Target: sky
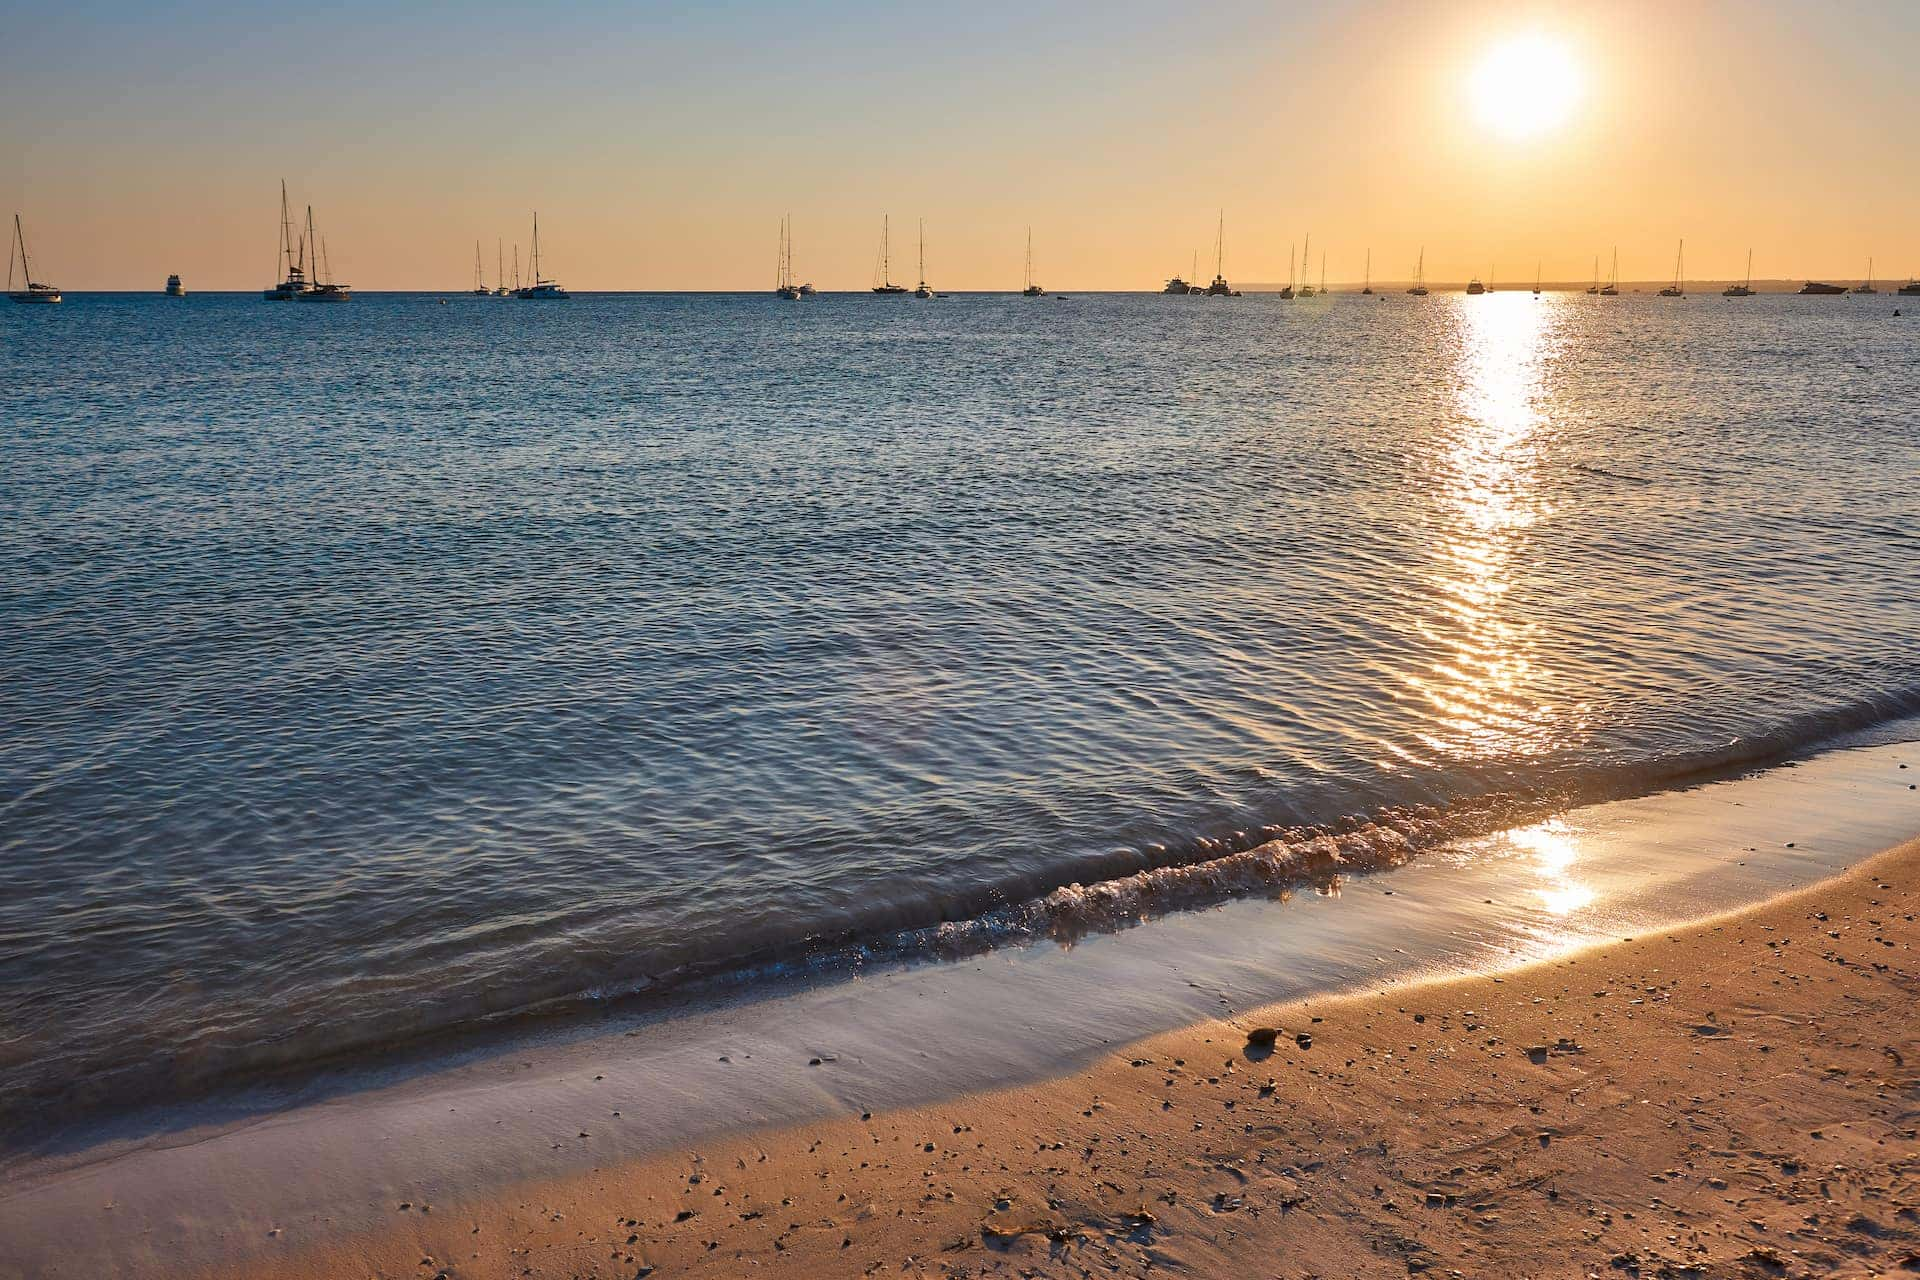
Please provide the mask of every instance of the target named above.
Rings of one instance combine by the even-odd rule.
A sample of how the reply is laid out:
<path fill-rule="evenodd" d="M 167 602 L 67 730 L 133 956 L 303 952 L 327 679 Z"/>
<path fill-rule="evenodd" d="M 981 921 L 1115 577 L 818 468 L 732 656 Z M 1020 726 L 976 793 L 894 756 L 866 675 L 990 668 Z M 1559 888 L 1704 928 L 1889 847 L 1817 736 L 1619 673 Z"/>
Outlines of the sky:
<path fill-rule="evenodd" d="M 325 6 L 0 1 L 0 210 L 23 214 L 38 276 L 72 290 L 155 287 L 174 270 L 195 290 L 256 289 L 274 281 L 280 180 L 297 206 L 312 205 L 336 276 L 364 290 L 468 288 L 478 239 L 492 280 L 496 241 L 525 250 L 537 208 L 546 272 L 574 289 L 766 289 L 773 283 L 779 218 L 792 214 L 797 276 L 830 290 L 871 284 L 883 216 L 892 217 L 895 278 L 913 283 L 916 224 L 925 219 L 927 280 L 942 290 L 1018 288 L 1031 226 L 1037 277 L 1052 290 L 1153 289 L 1194 262 L 1210 277 L 1217 217 L 1225 216 L 1224 270 L 1235 283 L 1286 280 L 1291 248 L 1308 234 L 1332 281 L 1406 279 L 1423 251 L 1428 279 L 1583 280 L 1618 247 L 1622 279 L 1665 279 L 1684 236 L 1689 279 L 1755 277 L 1856 279 L 1920 273 L 1920 110 L 1912 62 L 1920 46 L 1920 4 L 1909 0 L 1614 0 L 1608 3 L 1301 2 L 884 4 L 863 2 L 506 5 L 344 1 Z"/>

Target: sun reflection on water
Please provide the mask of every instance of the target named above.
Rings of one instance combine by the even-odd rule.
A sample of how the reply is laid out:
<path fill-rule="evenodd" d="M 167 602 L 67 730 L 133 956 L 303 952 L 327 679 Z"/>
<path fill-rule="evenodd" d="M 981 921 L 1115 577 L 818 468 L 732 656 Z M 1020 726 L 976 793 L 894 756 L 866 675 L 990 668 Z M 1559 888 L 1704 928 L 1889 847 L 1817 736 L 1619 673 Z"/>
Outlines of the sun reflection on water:
<path fill-rule="evenodd" d="M 1553 304 L 1514 294 L 1458 300 L 1455 414 L 1430 468 L 1437 494 L 1429 582 L 1436 614 L 1424 631 L 1446 654 L 1408 678 L 1434 711 L 1436 725 L 1426 742 L 1452 758 L 1494 759 L 1542 755 L 1557 742 L 1555 709 L 1537 696 L 1545 674 L 1540 670 L 1534 623 L 1515 619 L 1506 597 L 1524 573 L 1531 529 L 1547 512 L 1536 477 L 1545 428 L 1546 370 L 1552 352 Z"/>

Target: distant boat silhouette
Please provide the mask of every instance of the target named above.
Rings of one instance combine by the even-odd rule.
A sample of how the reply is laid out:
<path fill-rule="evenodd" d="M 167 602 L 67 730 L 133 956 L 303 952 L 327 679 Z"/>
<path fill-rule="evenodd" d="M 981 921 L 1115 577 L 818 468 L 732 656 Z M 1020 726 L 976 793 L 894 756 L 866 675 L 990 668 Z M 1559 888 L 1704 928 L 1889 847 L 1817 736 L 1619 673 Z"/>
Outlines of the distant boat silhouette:
<path fill-rule="evenodd" d="M 1536 282 L 1532 291 L 1534 296 L 1538 296 L 1542 293 L 1541 284 L 1541 264 L 1537 259 L 1536 270 Z"/>
<path fill-rule="evenodd" d="M 173 297 L 185 297 L 187 292 L 178 273 L 168 275 L 164 291 L 164 296 Z"/>
<path fill-rule="evenodd" d="M 1585 292 L 1591 295 L 1597 295 L 1600 291 L 1600 284 L 1598 274 L 1598 259 L 1596 254 L 1594 259 L 1593 270 L 1593 282 Z"/>
<path fill-rule="evenodd" d="M 311 288 L 305 266 L 304 241 L 297 258 L 285 181 L 282 179 L 282 216 L 280 222 L 281 231 L 277 272 L 285 272 L 280 283 L 263 290 L 262 299 L 270 301 L 290 301 L 309 292 Z"/>
<path fill-rule="evenodd" d="M 1910 277 L 1909 282 L 1899 288 L 1896 292 L 1902 296 L 1920 296 L 1920 280 Z"/>
<path fill-rule="evenodd" d="M 1614 297 L 1619 295 L 1618 278 L 1618 255 L 1616 246 L 1613 251 L 1612 258 L 1612 265 L 1608 283 L 1599 290 L 1600 296 Z"/>
<path fill-rule="evenodd" d="M 506 285 L 504 269 L 504 257 L 503 240 L 497 240 L 496 251 L 496 286 L 493 292 L 493 296 L 502 298 L 511 297 L 511 292 Z"/>
<path fill-rule="evenodd" d="M 1679 248 L 1677 252 L 1674 283 L 1660 290 L 1658 296 L 1667 297 L 1684 297 L 1685 293 L 1683 280 L 1684 272 L 1684 240 L 1679 241 Z"/>
<path fill-rule="evenodd" d="M 1216 239 L 1216 275 L 1204 292 L 1208 296 L 1240 297 L 1240 292 L 1232 288 L 1226 280 L 1223 273 L 1224 249 L 1224 210 L 1219 215 Z"/>
<path fill-rule="evenodd" d="M 1414 285 L 1406 290 L 1409 295 L 1422 297 L 1428 296 L 1429 292 L 1424 280 L 1424 247 L 1421 248 L 1416 268 L 1416 279 Z"/>
<path fill-rule="evenodd" d="M 1027 241 L 1025 275 L 1025 285 L 1021 295 L 1028 298 L 1044 296 L 1046 292 L 1044 288 L 1037 284 L 1034 277 L 1033 266 L 1031 229 L 1029 225 L 1027 229 Z"/>
<path fill-rule="evenodd" d="M 873 293 L 887 295 L 903 295 L 909 292 L 904 286 L 894 284 L 890 278 L 890 215 L 883 215 L 883 235 L 876 282 L 871 289 Z"/>
<path fill-rule="evenodd" d="M 1747 269 L 1745 283 L 1730 285 L 1722 291 L 1725 297 L 1747 297 L 1754 296 L 1754 292 L 1751 286 L 1751 273 L 1752 251 L 1750 248 L 1747 263 Z"/>
<path fill-rule="evenodd" d="M 532 216 L 532 240 L 530 254 L 530 265 L 531 283 L 525 287 L 517 289 L 515 295 L 520 300 L 568 300 L 572 297 L 558 282 L 541 278 L 540 268 L 540 248 L 537 210 Z"/>
<path fill-rule="evenodd" d="M 1279 290 L 1278 296 L 1284 299 L 1291 299 L 1296 296 L 1295 281 L 1295 260 L 1293 254 L 1293 246 L 1290 242 L 1289 249 L 1289 282 Z"/>
<path fill-rule="evenodd" d="M 12 256 L 10 252 L 8 290 L 10 299 L 15 303 L 28 304 L 58 304 L 63 302 L 63 294 L 56 286 L 35 282 L 32 278 L 20 215 L 15 213 L 15 240 L 26 286 L 24 290 L 14 291 L 13 286 Z"/>
<path fill-rule="evenodd" d="M 792 279 L 791 256 L 790 214 L 781 219 L 778 245 L 775 296 L 787 300 L 800 300 L 803 295 Z"/>
<path fill-rule="evenodd" d="M 917 286 L 913 292 L 913 296 L 920 299 L 931 299 L 937 296 L 936 292 L 931 289 L 926 282 L 924 260 L 924 219 L 919 221 L 919 245 L 918 254 L 919 278 Z"/>
<path fill-rule="evenodd" d="M 1309 232 L 1304 240 L 1300 261 L 1300 287 L 1297 295 L 1302 298 L 1309 298 L 1315 296 L 1315 290 L 1308 280 L 1310 268 L 1310 247 L 1311 237 Z"/>
<path fill-rule="evenodd" d="M 1480 296 L 1487 292 L 1486 288 L 1480 279 L 1476 277 L 1471 279 L 1465 289 L 1465 293 L 1470 296 Z"/>
<path fill-rule="evenodd" d="M 1190 296 L 1202 292 L 1201 288 L 1191 281 L 1197 280 L 1197 250 L 1193 255 L 1190 276 L 1184 279 L 1177 274 L 1168 280 L 1161 292 L 1165 295 Z"/>
<path fill-rule="evenodd" d="M 476 240 L 475 245 L 474 278 L 474 286 L 470 291 L 474 296 L 491 297 L 493 292 L 484 283 L 480 241 Z"/>
<path fill-rule="evenodd" d="M 307 228 L 304 243 L 313 263 L 310 286 L 306 291 L 295 296 L 296 302 L 343 303 L 353 299 L 349 287 L 332 279 L 327 259 L 324 240 L 315 233 L 312 206 L 307 206 Z"/>
<path fill-rule="evenodd" d="M 1375 292 L 1371 289 L 1370 282 L 1370 247 L 1366 255 L 1366 263 L 1362 295 L 1371 295 Z"/>
<path fill-rule="evenodd" d="M 1848 291 L 1844 286 L 1815 281 L 1807 281 L 1797 293 L 1803 295 L 1824 296 L 1843 295 Z"/>
<path fill-rule="evenodd" d="M 1872 295 L 1877 294 L 1878 290 L 1873 285 L 1873 261 L 1870 257 L 1867 276 L 1864 282 L 1852 290 L 1853 294 Z"/>

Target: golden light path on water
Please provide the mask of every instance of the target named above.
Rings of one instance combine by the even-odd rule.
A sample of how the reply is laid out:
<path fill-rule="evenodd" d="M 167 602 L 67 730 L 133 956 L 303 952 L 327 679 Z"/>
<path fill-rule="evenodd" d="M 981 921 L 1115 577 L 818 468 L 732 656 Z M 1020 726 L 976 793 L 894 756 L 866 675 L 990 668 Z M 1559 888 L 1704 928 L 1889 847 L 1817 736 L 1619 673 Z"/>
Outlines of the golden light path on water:
<path fill-rule="evenodd" d="M 1455 300 L 1454 413 L 1432 469 L 1440 497 L 1429 582 L 1443 623 L 1433 635 L 1451 653 L 1408 679 L 1433 709 L 1437 728 L 1425 736 L 1428 745 L 1454 759 L 1497 761 L 1536 757 L 1564 744 L 1579 722 L 1579 708 L 1559 708 L 1541 696 L 1547 682 L 1538 623 L 1517 617 L 1507 598 L 1529 571 L 1532 530 L 1552 513 L 1538 486 L 1541 458 L 1553 443 L 1550 374 L 1563 344 L 1563 301 L 1515 292 Z M 1551 820 L 1504 833 L 1503 841 L 1530 863 L 1542 882 L 1537 891 L 1544 910 L 1562 920 L 1595 902 L 1595 893 L 1571 875 L 1579 856 L 1579 837 L 1563 821 Z"/>

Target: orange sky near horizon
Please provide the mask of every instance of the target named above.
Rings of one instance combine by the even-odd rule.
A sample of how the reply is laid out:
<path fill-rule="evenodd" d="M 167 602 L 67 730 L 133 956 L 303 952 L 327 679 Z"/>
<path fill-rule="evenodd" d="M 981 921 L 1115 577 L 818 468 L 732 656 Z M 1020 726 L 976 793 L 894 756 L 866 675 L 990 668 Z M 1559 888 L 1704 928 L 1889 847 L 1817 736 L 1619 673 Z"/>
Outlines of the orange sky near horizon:
<path fill-rule="evenodd" d="M 793 214 L 797 275 L 830 290 L 870 284 L 883 212 L 893 216 L 896 279 L 913 282 L 915 220 L 926 218 L 929 283 L 946 290 L 1018 288 L 1030 224 L 1039 278 L 1052 290 L 1152 289 L 1198 256 L 1209 276 L 1216 214 L 1225 209 L 1227 276 L 1242 283 L 1286 280 L 1289 248 L 1309 232 L 1333 282 L 1358 281 L 1369 248 L 1376 282 L 1407 278 L 1424 246 L 1428 278 L 1584 279 L 1618 245 L 1623 280 L 1666 279 L 1682 236 L 1691 280 L 1738 277 L 1752 248 L 1756 278 L 1814 277 L 1903 279 L 1920 269 L 1920 131 L 1909 58 L 1920 45 L 1920 6 L 1885 3 L 1354 4 L 1219 4 L 1200 12 L 1143 6 L 984 7 L 961 14 L 829 2 L 803 12 L 741 0 L 693 13 L 572 5 L 535 18 L 502 8 L 413 9 L 354 4 L 313 19 L 248 17 L 237 9 L 160 15 L 113 2 L 7 20 L 25 39 L 0 87 L 0 202 L 23 213 L 38 275 L 70 289 L 152 288 L 174 270 L 196 291 L 258 288 L 272 281 L 280 178 L 320 219 L 337 275 L 363 290 L 467 288 L 478 238 L 492 279 L 495 239 L 525 246 L 531 210 L 539 208 L 549 272 L 574 289 L 758 289 L 771 286 L 779 216 Z M 1565 50 L 1579 83 L 1561 124 L 1519 139 L 1475 108 L 1474 71 L 1501 42 L 1527 34 Z M 274 50 L 301 48 L 322 74 L 291 74 Z M 1508 93 L 1508 104 L 1539 102 L 1552 82 Z"/>

